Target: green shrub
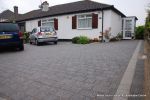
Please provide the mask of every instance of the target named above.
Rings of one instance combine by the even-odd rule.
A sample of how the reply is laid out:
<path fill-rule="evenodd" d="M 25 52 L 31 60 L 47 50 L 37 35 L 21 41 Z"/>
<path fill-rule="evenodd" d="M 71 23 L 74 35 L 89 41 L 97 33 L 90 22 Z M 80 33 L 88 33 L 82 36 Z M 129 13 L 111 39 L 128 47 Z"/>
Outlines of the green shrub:
<path fill-rule="evenodd" d="M 72 38 L 72 43 L 78 44 L 77 43 L 79 39 L 78 35 L 77 37 Z"/>
<path fill-rule="evenodd" d="M 114 37 L 110 39 L 110 42 L 118 41 L 117 37 Z"/>
<path fill-rule="evenodd" d="M 118 40 L 121 40 L 123 38 L 123 34 L 122 33 L 118 33 L 117 36 Z"/>
<path fill-rule="evenodd" d="M 86 44 L 90 43 L 90 39 L 88 37 L 84 36 L 80 36 L 78 41 L 76 42 L 79 44 Z"/>
<path fill-rule="evenodd" d="M 144 26 L 139 26 L 136 28 L 135 37 L 137 39 L 143 39 L 144 37 L 144 30 L 145 30 Z"/>
<path fill-rule="evenodd" d="M 28 43 L 29 41 L 29 33 L 27 32 L 25 32 L 23 33 L 24 43 Z"/>
<path fill-rule="evenodd" d="M 122 39 L 123 38 L 123 34 L 122 33 L 118 33 L 117 36 L 110 38 L 110 42 L 118 41 Z"/>
<path fill-rule="evenodd" d="M 72 38 L 72 43 L 79 44 L 86 44 L 90 43 L 90 39 L 88 37 L 84 36 L 80 36 L 78 37 L 79 36 Z"/>

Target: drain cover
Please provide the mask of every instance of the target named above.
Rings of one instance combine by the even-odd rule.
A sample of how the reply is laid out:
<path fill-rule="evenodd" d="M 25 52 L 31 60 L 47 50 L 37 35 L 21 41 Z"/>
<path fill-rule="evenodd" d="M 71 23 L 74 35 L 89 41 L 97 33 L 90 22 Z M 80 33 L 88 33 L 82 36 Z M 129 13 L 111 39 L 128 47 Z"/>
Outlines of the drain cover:
<path fill-rule="evenodd" d="M 147 59 L 147 55 L 142 55 L 141 59 L 145 59 L 143 60 Z"/>
<path fill-rule="evenodd" d="M 138 58 L 143 60 L 147 59 L 147 54 L 139 54 L 139 57 Z"/>

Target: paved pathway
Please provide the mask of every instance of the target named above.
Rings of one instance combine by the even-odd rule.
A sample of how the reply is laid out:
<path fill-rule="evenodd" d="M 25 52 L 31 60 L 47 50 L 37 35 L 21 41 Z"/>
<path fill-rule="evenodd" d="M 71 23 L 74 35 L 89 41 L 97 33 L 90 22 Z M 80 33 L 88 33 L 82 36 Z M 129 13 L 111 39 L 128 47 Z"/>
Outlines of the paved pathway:
<path fill-rule="evenodd" d="M 136 65 L 138 58 L 141 45 L 142 41 L 140 41 L 137 46 L 135 50 L 131 59 L 130 60 L 126 70 L 123 76 L 119 86 L 118 87 L 117 92 L 116 92 L 114 97 L 113 100 L 128 100 L 128 95 L 130 95 L 130 90 L 132 83 L 132 82 L 134 75 L 136 67 Z"/>
<path fill-rule="evenodd" d="M 141 55 L 137 58 L 139 58 L 136 65 L 135 73 L 133 78 L 132 83 L 130 90 L 130 94 L 134 95 L 138 95 L 139 96 L 128 97 L 128 100 L 144 100 L 144 94 L 145 96 L 144 89 L 144 82 L 143 84 L 144 80 L 144 65 L 143 67 L 144 63 L 144 59 L 142 57 L 143 51 L 144 53 L 143 47 L 144 49 L 144 44 L 143 42 L 139 53 Z"/>
<path fill-rule="evenodd" d="M 10 100 L 95 100 L 93 99 L 102 100 L 112 100 L 113 97 L 102 97 L 99 95 L 114 95 L 117 90 L 124 73 L 135 49 L 139 41 L 135 41 L 131 40 L 132 41 L 125 41 L 109 43 L 101 44 L 97 43 L 85 45 L 79 45 L 68 43 L 58 43 L 58 45 L 47 45 L 39 46 L 29 45 L 25 45 L 25 51 L 21 52 L 15 52 L 11 51 L 5 52 L 0 52 L 0 97 L 4 97 Z"/>

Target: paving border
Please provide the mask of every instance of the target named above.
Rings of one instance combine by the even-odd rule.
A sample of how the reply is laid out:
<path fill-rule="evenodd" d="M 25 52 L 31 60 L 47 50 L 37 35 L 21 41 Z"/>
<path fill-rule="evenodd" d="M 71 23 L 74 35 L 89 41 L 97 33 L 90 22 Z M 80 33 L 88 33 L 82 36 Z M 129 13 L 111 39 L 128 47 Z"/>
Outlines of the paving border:
<path fill-rule="evenodd" d="M 145 41 L 144 46 L 144 53 L 147 54 L 148 54 L 147 57 L 147 59 L 145 59 L 144 66 L 144 71 L 145 75 L 144 76 L 144 93 L 146 94 L 146 98 L 145 96 L 144 100 L 149 100 L 150 98 L 150 54 L 149 56 L 150 50 L 150 44 L 148 44 L 148 41 Z"/>
<path fill-rule="evenodd" d="M 136 66 L 134 77 L 132 81 L 131 89 L 130 90 L 130 94 L 134 96 L 130 96 L 129 95 L 128 100 L 144 100 L 145 95 L 144 90 L 144 55 L 143 57 L 144 49 L 144 41 L 143 41 L 140 49 L 139 56 Z"/>
<path fill-rule="evenodd" d="M 133 54 L 132 58 L 131 58 L 129 63 L 125 72 L 118 88 L 116 92 L 114 98 L 113 96 L 113 100 L 128 100 L 128 96 L 125 95 L 129 95 L 130 91 L 130 89 L 134 75 L 137 61 L 138 60 L 138 56 L 142 42 L 143 41 L 139 41 L 139 42 Z"/>

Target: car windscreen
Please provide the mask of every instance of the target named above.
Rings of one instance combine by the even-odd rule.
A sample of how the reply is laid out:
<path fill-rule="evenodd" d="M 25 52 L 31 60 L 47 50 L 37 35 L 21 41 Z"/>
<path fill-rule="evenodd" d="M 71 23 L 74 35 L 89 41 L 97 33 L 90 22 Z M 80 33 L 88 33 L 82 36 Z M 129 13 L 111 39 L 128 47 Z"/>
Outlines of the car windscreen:
<path fill-rule="evenodd" d="M 14 32 L 19 31 L 19 28 L 17 24 L 9 23 L 0 23 L 0 32 Z"/>
<path fill-rule="evenodd" d="M 55 30 L 53 28 L 47 27 L 41 27 L 41 32 L 53 32 Z"/>

